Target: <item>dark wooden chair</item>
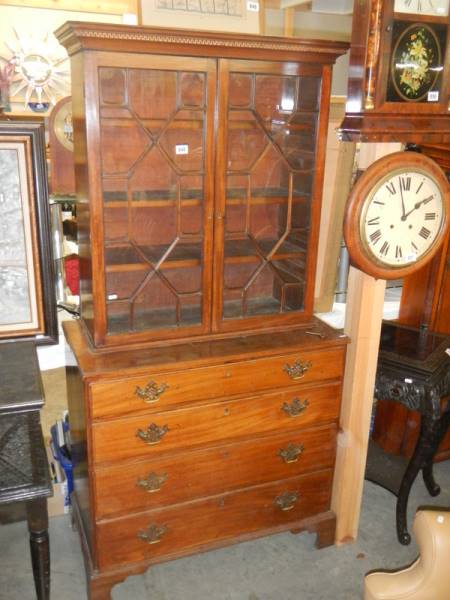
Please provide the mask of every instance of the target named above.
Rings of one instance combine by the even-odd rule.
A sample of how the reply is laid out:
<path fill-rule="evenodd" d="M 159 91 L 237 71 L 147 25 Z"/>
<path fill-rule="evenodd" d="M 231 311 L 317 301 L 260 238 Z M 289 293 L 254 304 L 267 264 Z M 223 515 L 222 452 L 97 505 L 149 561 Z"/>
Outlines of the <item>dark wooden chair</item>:
<path fill-rule="evenodd" d="M 38 600 L 48 600 L 50 593 L 50 560 L 48 526 L 47 497 L 52 496 L 52 490 L 47 457 L 43 440 L 40 419 L 40 410 L 44 400 L 41 380 L 34 342 L 7 342 L 0 345 L 0 504 L 25 502 L 30 540 L 31 556 L 36 592 Z"/>

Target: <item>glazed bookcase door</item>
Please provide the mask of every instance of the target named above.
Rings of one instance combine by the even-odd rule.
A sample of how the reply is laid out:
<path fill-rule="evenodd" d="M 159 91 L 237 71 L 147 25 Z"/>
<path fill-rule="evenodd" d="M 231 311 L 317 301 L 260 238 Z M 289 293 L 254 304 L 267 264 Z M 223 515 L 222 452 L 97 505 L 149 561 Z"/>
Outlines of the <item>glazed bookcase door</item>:
<path fill-rule="evenodd" d="M 106 343 L 115 343 L 121 336 L 127 339 L 159 339 L 208 331 L 210 327 L 210 297 L 212 218 L 212 134 L 215 80 L 214 61 L 154 56 L 132 58 L 128 55 L 110 59 L 108 65 L 98 65 L 98 88 L 100 140 L 100 190 L 103 220 L 99 225 L 102 229 L 104 274 L 104 316 Z"/>
<path fill-rule="evenodd" d="M 217 230 L 216 257 L 216 294 L 214 325 L 218 331 L 293 323 L 311 316 L 317 233 L 320 199 L 320 173 L 316 166 L 321 162 L 317 144 L 324 123 L 319 111 L 324 86 L 321 68 L 307 65 L 222 60 L 220 64 L 220 89 L 219 114 L 222 120 L 220 133 L 223 137 L 217 147 L 223 152 L 218 158 L 217 186 L 219 206 L 216 216 Z"/>

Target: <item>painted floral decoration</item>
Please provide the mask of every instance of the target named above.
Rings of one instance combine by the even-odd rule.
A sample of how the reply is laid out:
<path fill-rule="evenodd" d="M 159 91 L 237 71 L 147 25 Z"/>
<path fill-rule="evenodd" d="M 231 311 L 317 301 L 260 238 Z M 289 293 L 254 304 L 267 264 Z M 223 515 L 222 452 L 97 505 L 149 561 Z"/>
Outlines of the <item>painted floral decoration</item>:
<path fill-rule="evenodd" d="M 438 73 L 436 66 L 440 64 L 439 49 L 436 39 L 428 28 L 421 26 L 414 26 L 406 31 L 399 41 L 394 58 L 394 64 L 396 72 L 395 77 L 397 84 L 401 92 L 406 98 L 415 99 L 427 92 L 433 85 Z"/>

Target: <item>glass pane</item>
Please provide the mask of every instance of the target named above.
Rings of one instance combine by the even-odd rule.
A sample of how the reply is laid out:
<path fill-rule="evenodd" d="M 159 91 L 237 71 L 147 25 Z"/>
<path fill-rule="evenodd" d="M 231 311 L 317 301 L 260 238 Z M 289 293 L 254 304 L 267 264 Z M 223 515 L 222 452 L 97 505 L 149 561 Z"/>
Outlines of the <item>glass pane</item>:
<path fill-rule="evenodd" d="M 235 107 L 249 107 L 251 103 L 253 87 L 253 79 L 252 75 L 237 73 L 230 74 L 229 87 L 229 105 Z"/>
<path fill-rule="evenodd" d="M 102 69 L 100 73 L 101 101 L 100 109 L 102 137 L 102 177 L 104 208 L 106 295 L 108 333 L 120 333 L 198 325 L 202 322 L 203 283 L 205 129 L 206 125 L 206 74 L 202 73 L 143 69 Z M 114 91 L 114 81 L 120 89 Z"/>
<path fill-rule="evenodd" d="M 180 86 L 181 102 L 184 107 L 193 107 L 202 108 L 205 104 L 205 77 L 203 73 L 184 72 L 179 74 L 180 80 Z"/>
<path fill-rule="evenodd" d="M 126 75 L 124 70 L 120 69 L 101 68 L 99 71 L 99 82 L 101 102 L 105 105 L 109 104 L 120 105 L 125 102 L 125 79 Z"/>
<path fill-rule="evenodd" d="M 223 319 L 237 319 L 260 315 L 281 314 L 304 309 L 307 252 L 310 228 L 315 164 L 315 152 L 321 79 L 314 77 L 231 73 L 229 83 L 228 116 L 228 139 L 223 299 Z"/>
<path fill-rule="evenodd" d="M 128 92 L 129 104 L 140 123 L 152 133 L 157 134 L 167 123 L 177 108 L 177 72 L 142 69 L 128 69 Z"/>

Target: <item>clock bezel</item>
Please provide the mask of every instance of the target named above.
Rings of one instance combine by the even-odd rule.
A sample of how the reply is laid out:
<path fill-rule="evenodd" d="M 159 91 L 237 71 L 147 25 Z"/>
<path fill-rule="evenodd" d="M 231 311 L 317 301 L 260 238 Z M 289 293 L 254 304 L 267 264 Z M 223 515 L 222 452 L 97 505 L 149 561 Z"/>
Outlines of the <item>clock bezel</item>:
<path fill-rule="evenodd" d="M 372 164 L 363 172 L 352 188 L 346 207 L 344 222 L 344 237 L 349 254 L 351 264 L 366 273 L 374 277 L 388 280 L 401 278 L 413 273 L 422 267 L 432 259 L 438 251 L 448 233 L 450 222 L 450 186 L 445 175 L 439 166 L 430 158 L 420 153 L 400 151 L 383 157 Z M 440 230 L 430 248 L 415 261 L 406 265 L 394 265 L 384 263 L 378 259 L 369 251 L 362 222 L 365 208 L 372 198 L 375 191 L 383 182 L 392 175 L 403 171 L 419 171 L 433 179 L 441 193 L 442 203 L 442 218 Z"/>

